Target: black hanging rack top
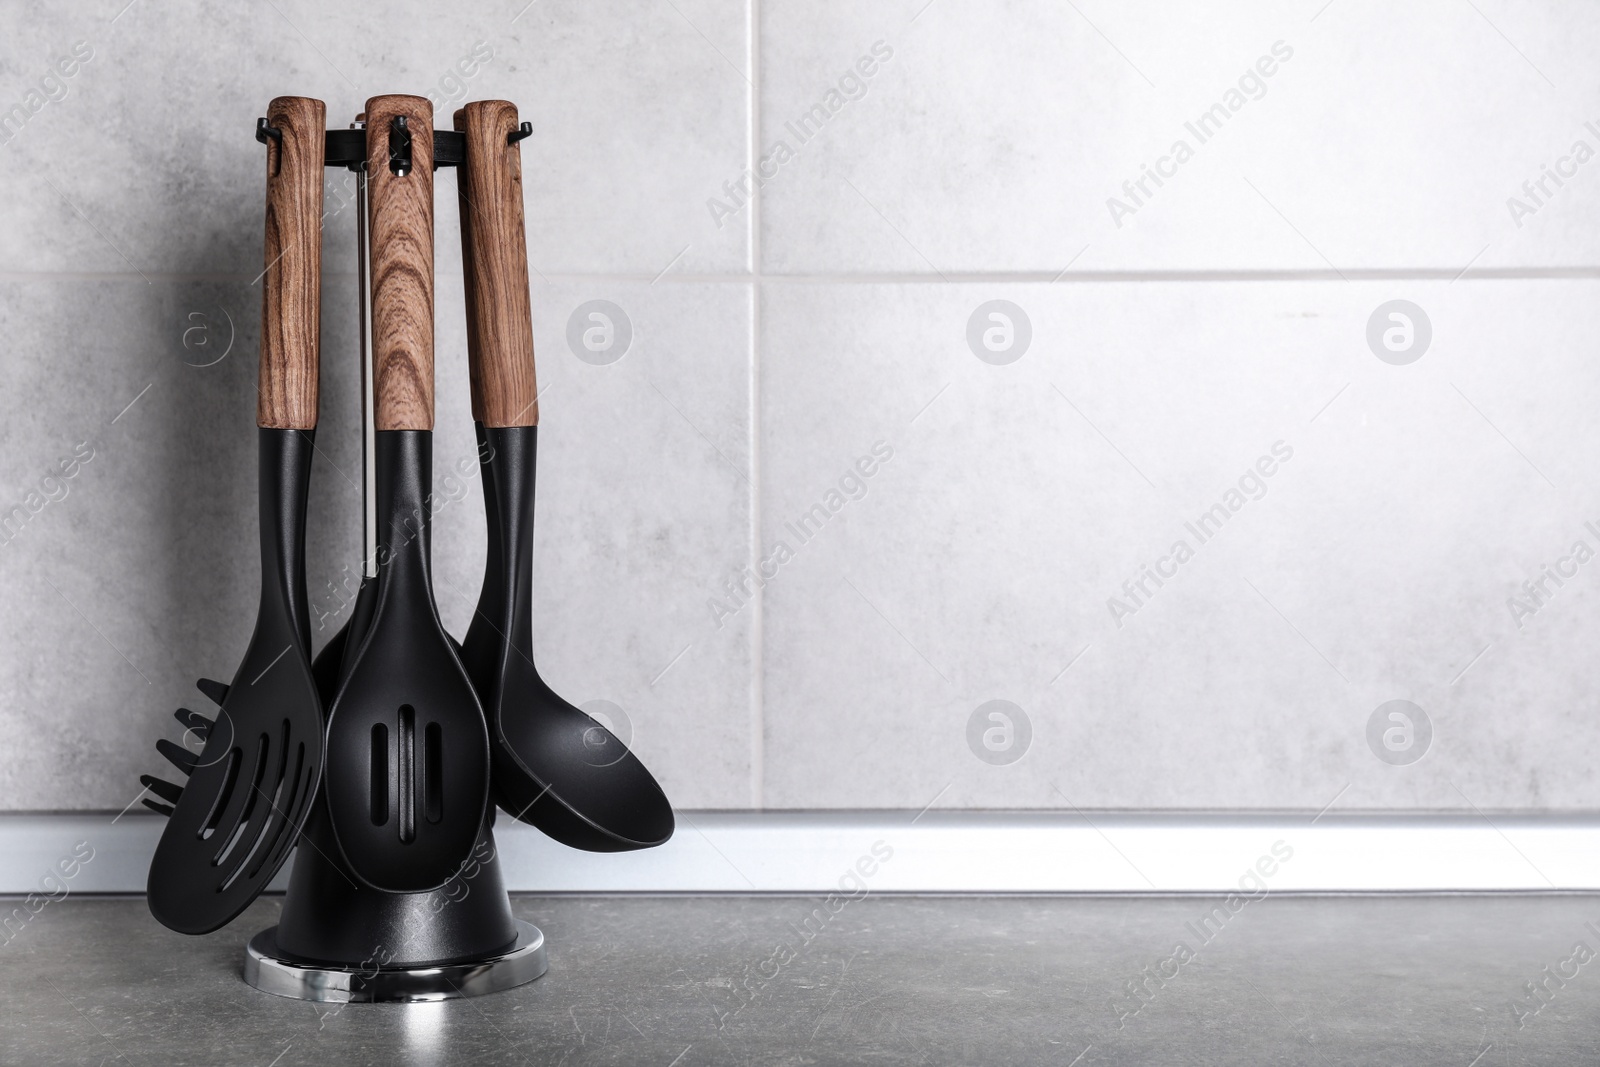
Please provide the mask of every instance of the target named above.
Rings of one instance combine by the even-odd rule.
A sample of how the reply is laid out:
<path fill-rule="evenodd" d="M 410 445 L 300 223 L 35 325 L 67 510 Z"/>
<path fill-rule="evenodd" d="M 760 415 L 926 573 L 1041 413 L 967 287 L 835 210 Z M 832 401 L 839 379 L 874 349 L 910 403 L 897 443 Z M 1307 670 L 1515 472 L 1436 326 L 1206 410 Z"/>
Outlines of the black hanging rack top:
<path fill-rule="evenodd" d="M 366 131 L 361 129 L 327 130 L 325 144 L 325 165 L 329 167 L 357 167 L 366 163 Z M 457 131 L 436 129 L 433 133 L 433 160 L 435 168 L 462 165 L 465 160 L 465 135 Z"/>
<path fill-rule="evenodd" d="M 335 129 L 325 133 L 325 166 L 356 169 L 366 163 L 366 134 L 364 129 Z M 459 166 L 465 163 L 466 152 L 465 135 L 460 131 L 435 129 L 433 133 L 433 161 L 435 169 L 445 166 Z M 271 126 L 268 118 L 258 118 L 255 135 L 257 140 L 265 145 L 269 140 L 281 143 L 281 130 Z M 513 145 L 531 135 L 533 131 L 531 123 L 525 121 L 507 136 L 507 143 Z"/>

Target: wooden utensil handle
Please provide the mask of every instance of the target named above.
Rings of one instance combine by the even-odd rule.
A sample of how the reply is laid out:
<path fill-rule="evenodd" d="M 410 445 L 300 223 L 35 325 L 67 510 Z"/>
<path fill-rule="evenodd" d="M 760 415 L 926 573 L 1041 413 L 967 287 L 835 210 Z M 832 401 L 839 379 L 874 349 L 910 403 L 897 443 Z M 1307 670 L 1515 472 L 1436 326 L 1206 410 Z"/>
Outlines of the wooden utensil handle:
<path fill-rule="evenodd" d="M 474 422 L 484 426 L 485 414 L 481 373 L 481 340 L 478 328 L 476 310 L 476 274 L 474 264 L 471 221 L 472 213 L 469 197 L 469 182 L 464 167 L 459 167 L 457 178 L 460 238 L 462 247 L 465 323 L 467 340 L 471 409 Z M 462 123 L 462 111 L 456 111 L 455 126 L 459 131 Z"/>
<path fill-rule="evenodd" d="M 466 161 L 458 176 L 461 202 L 461 225 L 474 417 L 486 427 L 535 426 L 538 422 L 537 395 L 519 145 L 509 138 L 519 128 L 517 108 L 506 100 L 470 102 L 454 114 L 454 129 L 465 133 Z"/>
<path fill-rule="evenodd" d="M 373 362 L 376 430 L 433 430 L 434 421 L 434 239 L 432 105 L 426 98 L 405 95 L 371 97 L 366 106 Z M 398 174 L 392 157 L 409 150 L 409 165 Z M 395 121 L 405 119 L 404 133 Z"/>
<path fill-rule="evenodd" d="M 265 428 L 312 429 L 317 425 L 320 327 L 321 227 L 325 141 L 325 105 L 318 99 L 279 96 L 268 105 L 267 122 L 278 134 L 267 139 L 267 186 L 264 252 L 262 341 L 259 370 L 258 425 Z"/>

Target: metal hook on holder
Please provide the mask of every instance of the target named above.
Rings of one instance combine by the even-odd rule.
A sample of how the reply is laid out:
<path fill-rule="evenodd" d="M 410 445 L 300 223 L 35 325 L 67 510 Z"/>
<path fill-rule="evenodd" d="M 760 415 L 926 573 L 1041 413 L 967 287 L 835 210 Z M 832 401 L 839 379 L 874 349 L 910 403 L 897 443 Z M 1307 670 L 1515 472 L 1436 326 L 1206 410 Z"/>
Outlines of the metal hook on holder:
<path fill-rule="evenodd" d="M 507 146 L 516 144 L 520 141 L 532 135 L 533 129 L 531 122 L 523 121 L 517 130 L 510 132 L 507 136 Z"/>
<path fill-rule="evenodd" d="M 257 122 L 256 139 L 269 147 L 269 163 L 275 175 L 281 170 L 283 160 L 283 132 L 281 128 L 270 126 L 268 117 L 260 117 Z M 275 156 L 271 149 L 274 142 L 278 148 Z"/>

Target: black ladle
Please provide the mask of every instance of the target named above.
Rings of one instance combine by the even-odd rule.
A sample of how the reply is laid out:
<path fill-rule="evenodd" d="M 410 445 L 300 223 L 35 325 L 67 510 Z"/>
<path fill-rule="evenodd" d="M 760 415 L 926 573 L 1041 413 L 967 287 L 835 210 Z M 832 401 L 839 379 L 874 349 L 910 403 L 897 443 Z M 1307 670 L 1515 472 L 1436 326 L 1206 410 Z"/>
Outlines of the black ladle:
<path fill-rule="evenodd" d="M 540 677 L 533 663 L 531 568 L 538 411 L 537 407 L 519 145 L 526 133 L 509 101 L 472 102 L 454 114 L 454 127 L 466 135 L 466 163 L 458 172 L 474 417 L 479 440 L 488 528 L 487 563 L 479 604 L 462 646 L 462 656 L 489 719 L 493 764 L 491 792 L 499 807 L 569 847 L 601 853 L 649 848 L 669 840 L 675 825 L 670 803 L 644 764 L 607 728 L 556 694 Z"/>

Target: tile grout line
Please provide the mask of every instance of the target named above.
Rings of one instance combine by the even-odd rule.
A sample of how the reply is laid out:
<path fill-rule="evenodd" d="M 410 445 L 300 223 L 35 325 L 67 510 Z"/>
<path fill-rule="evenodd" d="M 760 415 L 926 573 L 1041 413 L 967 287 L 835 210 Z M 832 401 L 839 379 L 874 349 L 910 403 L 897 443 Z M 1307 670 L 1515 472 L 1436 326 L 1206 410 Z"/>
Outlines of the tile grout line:
<path fill-rule="evenodd" d="M 748 247 L 751 267 L 749 414 L 751 493 L 750 516 L 750 563 L 759 576 L 762 518 L 761 439 L 761 319 L 763 288 L 761 233 L 762 196 L 759 183 L 759 166 L 761 125 L 760 0 L 749 0 L 747 11 L 751 75 L 748 154 L 752 177 L 752 206 Z M 751 698 L 752 702 L 751 780 L 752 802 L 757 811 L 764 808 L 765 790 L 764 622 L 765 608 L 764 590 L 757 584 L 751 634 L 752 660 Z"/>

